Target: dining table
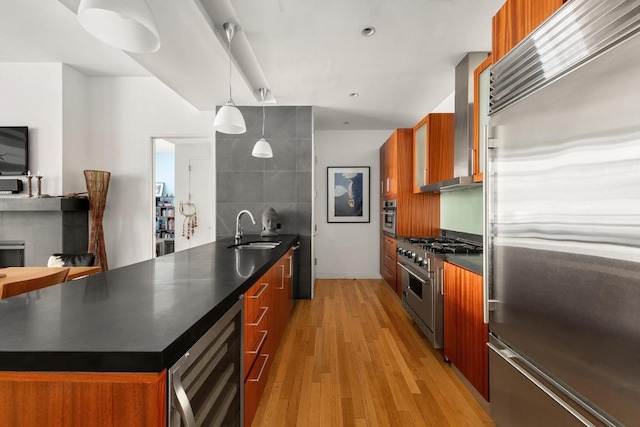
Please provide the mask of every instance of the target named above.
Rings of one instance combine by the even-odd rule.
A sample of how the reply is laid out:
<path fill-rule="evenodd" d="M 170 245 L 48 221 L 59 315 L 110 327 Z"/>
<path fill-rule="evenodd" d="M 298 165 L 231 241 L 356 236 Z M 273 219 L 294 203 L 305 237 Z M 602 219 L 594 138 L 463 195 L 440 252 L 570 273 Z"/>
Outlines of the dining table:
<path fill-rule="evenodd" d="M 68 272 L 64 281 L 68 281 L 93 274 L 101 272 L 101 266 L 82 266 L 80 267 L 8 267 L 0 269 L 0 295 L 2 295 L 3 287 L 7 284 L 44 277 L 63 270 L 67 270 Z"/>

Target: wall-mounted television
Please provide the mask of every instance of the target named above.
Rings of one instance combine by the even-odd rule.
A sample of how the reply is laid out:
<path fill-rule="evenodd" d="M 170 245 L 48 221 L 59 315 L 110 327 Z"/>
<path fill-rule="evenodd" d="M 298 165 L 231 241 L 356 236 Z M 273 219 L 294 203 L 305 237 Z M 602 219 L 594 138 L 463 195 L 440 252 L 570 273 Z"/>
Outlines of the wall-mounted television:
<path fill-rule="evenodd" d="M 28 127 L 24 126 L 0 126 L 0 175 L 4 176 L 13 175 L 26 175 L 28 170 Z"/>

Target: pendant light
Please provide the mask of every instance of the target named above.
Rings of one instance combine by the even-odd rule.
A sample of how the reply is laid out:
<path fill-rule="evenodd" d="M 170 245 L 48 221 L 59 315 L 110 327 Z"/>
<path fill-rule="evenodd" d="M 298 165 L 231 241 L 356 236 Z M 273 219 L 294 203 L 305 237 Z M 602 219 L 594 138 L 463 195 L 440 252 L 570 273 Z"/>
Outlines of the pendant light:
<path fill-rule="evenodd" d="M 214 120 L 213 128 L 216 131 L 227 134 L 241 134 L 246 132 L 246 124 L 241 112 L 235 105 L 232 99 L 231 82 L 231 64 L 232 60 L 231 51 L 231 42 L 237 30 L 237 26 L 235 23 L 227 22 L 222 25 L 229 43 L 229 99 L 226 104 L 219 109 Z"/>
<path fill-rule="evenodd" d="M 262 104 L 262 136 L 256 143 L 253 148 L 252 152 L 252 156 L 260 158 L 272 158 L 273 154 L 271 146 L 269 142 L 264 138 L 265 120 L 265 108 L 264 103 L 267 95 L 269 91 L 265 88 L 258 89 Z"/>
<path fill-rule="evenodd" d="M 81 0 L 78 8 L 77 17 L 80 24 L 85 30 L 104 43 L 123 50 L 135 53 L 152 53 L 158 51 L 160 47 L 160 39 L 156 23 L 151 10 L 146 0 Z"/>

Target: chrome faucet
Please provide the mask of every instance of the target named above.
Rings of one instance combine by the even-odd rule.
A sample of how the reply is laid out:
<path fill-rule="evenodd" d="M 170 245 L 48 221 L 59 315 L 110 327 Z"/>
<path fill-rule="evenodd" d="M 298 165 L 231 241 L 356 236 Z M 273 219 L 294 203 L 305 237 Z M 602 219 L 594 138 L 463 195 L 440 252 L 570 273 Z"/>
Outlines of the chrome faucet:
<path fill-rule="evenodd" d="M 241 220 L 242 214 L 248 214 L 253 224 L 255 225 L 256 223 L 254 218 L 250 211 L 246 210 L 241 210 L 238 214 L 236 220 L 236 226 L 234 239 L 236 244 L 239 243 L 243 235 L 244 231 L 242 227 L 241 226 Z"/>

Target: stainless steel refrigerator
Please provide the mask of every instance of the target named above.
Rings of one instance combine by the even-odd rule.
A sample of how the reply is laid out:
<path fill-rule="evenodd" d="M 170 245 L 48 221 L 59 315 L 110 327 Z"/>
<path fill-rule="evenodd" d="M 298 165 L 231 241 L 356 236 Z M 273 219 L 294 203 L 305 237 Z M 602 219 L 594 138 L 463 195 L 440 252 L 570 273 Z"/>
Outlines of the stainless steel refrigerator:
<path fill-rule="evenodd" d="M 490 327 L 490 389 L 491 415 L 499 426 L 503 426 L 640 425 L 640 34 L 640 0 L 571 0 L 492 68 L 487 168 L 485 172 L 487 237 L 486 301 Z"/>

